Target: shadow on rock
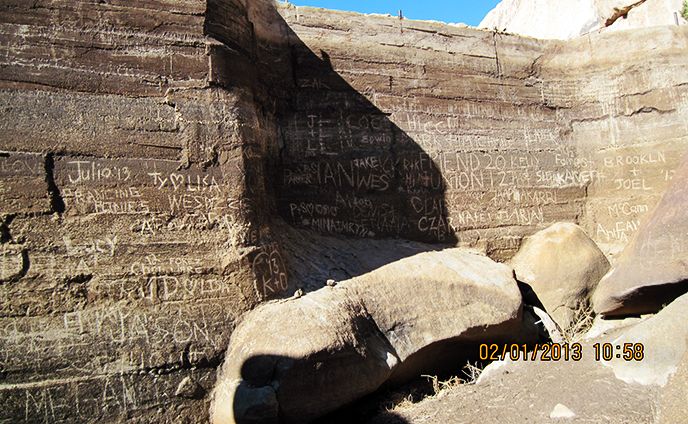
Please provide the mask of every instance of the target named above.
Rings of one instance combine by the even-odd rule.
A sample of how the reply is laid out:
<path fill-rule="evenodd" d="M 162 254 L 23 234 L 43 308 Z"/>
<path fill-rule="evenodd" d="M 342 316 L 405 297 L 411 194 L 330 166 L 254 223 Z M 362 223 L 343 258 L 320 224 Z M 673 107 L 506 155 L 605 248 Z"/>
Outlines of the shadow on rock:
<path fill-rule="evenodd" d="M 291 280 L 307 291 L 324 286 L 329 279 L 339 281 L 360 275 L 407 256 L 456 244 L 457 238 L 450 225 L 445 201 L 446 181 L 428 153 L 409 135 L 390 119 L 390 105 L 380 106 L 377 93 L 364 91 L 367 84 L 358 77 L 349 74 L 346 80 L 333 64 L 341 59 L 322 49 L 309 47 L 309 37 L 318 38 L 306 30 L 298 35 L 277 11 L 272 8 L 269 20 L 279 28 L 286 43 L 269 65 L 270 79 L 276 83 L 277 110 L 280 144 L 274 163 L 268 165 L 279 216 L 297 230 L 281 228 L 277 232 Z M 288 17 L 295 9 L 281 9 Z"/>
<path fill-rule="evenodd" d="M 291 53 L 291 71 L 288 80 L 292 88 L 280 111 L 280 125 L 283 145 L 274 177 L 280 215 L 293 225 L 326 234 L 363 238 L 377 238 L 394 237 L 433 243 L 437 242 L 454 243 L 457 239 L 449 227 L 444 199 L 446 184 L 442 174 L 429 155 L 407 134 L 389 118 L 389 113 L 382 110 L 373 101 L 375 96 L 362 94 L 335 70 L 326 51 L 313 52 L 285 22 Z"/>
<path fill-rule="evenodd" d="M 322 381 L 312 381 L 311 375 L 319 375 L 321 379 L 328 379 L 327 374 L 319 374 L 305 373 L 303 379 L 293 381 L 291 386 L 280 389 L 279 377 L 268 373 L 278 374 L 292 371 L 299 368 L 301 364 L 307 362 L 310 367 L 313 363 L 298 359 L 273 355 L 260 355 L 248 359 L 244 364 L 241 371 L 242 379 L 234 385 L 232 409 L 224 412 L 216 410 L 213 423 L 259 424 L 300 423 L 332 424 L 358 422 L 362 423 L 379 414 L 378 406 L 364 400 L 356 402 L 316 419 L 310 413 L 314 406 L 318 407 L 328 401 L 327 397 L 336 392 L 312 393 L 309 389 L 322 385 Z M 339 390 L 342 398 L 347 398 L 347 389 L 344 384 Z M 299 402 L 296 408 L 288 406 L 290 402 Z M 397 423 L 406 423 L 402 419 L 398 418 Z M 287 405 L 286 409 L 279 405 Z"/>

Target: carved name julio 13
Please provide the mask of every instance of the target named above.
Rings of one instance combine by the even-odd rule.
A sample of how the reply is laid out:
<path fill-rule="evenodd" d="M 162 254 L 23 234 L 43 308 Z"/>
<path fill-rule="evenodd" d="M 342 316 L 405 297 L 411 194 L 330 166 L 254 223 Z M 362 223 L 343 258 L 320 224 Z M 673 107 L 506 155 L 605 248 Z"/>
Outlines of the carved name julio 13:
<path fill-rule="evenodd" d="M 146 176 L 151 184 L 159 190 L 165 189 L 193 191 L 220 191 L 220 186 L 215 175 L 211 173 L 167 172 L 155 169 L 157 166 L 155 162 L 140 161 L 120 162 L 110 161 L 106 162 L 95 160 L 74 160 L 65 162 L 68 166 L 66 174 L 66 181 L 70 184 L 76 184 L 104 182 L 112 181 L 118 183 L 125 182 L 145 184 L 141 177 Z M 171 167 L 175 164 L 165 163 L 165 167 Z M 142 170 L 144 174 L 140 176 L 138 169 Z"/>

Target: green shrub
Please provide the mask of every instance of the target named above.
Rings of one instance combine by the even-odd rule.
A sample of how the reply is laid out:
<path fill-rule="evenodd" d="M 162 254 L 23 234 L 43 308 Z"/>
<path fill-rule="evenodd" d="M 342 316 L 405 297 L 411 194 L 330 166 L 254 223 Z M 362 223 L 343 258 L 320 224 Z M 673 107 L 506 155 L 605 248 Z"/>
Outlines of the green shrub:
<path fill-rule="evenodd" d="M 682 12 L 681 12 L 683 17 L 687 20 L 688 20 L 688 0 L 684 0 Z"/>

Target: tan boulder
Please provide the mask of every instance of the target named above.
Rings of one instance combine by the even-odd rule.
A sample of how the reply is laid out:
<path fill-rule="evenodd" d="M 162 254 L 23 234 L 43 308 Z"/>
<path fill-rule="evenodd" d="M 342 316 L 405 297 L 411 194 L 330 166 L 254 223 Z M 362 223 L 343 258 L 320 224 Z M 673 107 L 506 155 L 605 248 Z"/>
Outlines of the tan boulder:
<path fill-rule="evenodd" d="M 684 0 L 579 0 L 575 1 L 565 0 L 502 0 L 494 9 L 489 12 L 479 25 L 480 28 L 496 29 L 537 38 L 566 40 L 579 37 L 593 32 L 631 29 L 659 26 L 683 24 L 687 21 L 679 13 Z"/>
<path fill-rule="evenodd" d="M 667 385 L 662 391 L 660 398 L 660 403 L 657 422 L 660 424 L 671 424 L 681 422 L 688 417 L 688 352 L 682 359 L 677 372 L 672 376 Z"/>
<path fill-rule="evenodd" d="M 603 361 L 604 366 L 611 367 L 616 377 L 628 383 L 664 386 L 672 375 L 676 372 L 681 361 L 688 350 L 688 324 L 685 317 L 685 313 L 688 308 L 688 295 L 684 295 L 670 304 L 656 315 L 631 327 L 610 342 L 614 349 L 614 355 L 622 355 L 625 344 L 636 346 L 642 345 L 643 354 L 642 359 L 629 361 L 622 357 L 615 357 L 610 361 Z"/>
<path fill-rule="evenodd" d="M 214 392 L 211 413 L 213 423 L 255 423 L 277 422 L 278 414 L 288 421 L 307 421 L 337 408 L 375 390 L 387 380 L 398 361 L 393 351 L 366 312 L 361 302 L 351 296 L 351 291 L 342 287 L 327 287 L 298 299 L 265 304 L 250 312 L 233 333 L 223 366 Z"/>
<path fill-rule="evenodd" d="M 493 261 L 488 257 L 458 249 L 448 249 L 443 251 L 421 253 L 390 264 L 351 280 L 349 286 L 361 300 L 381 331 L 393 347 L 401 362 L 393 377 L 403 380 L 411 375 L 442 368 L 445 364 L 455 368 L 456 349 L 450 348 L 449 344 L 460 348 L 462 344 L 475 353 L 474 343 L 478 341 L 496 342 L 513 338 L 533 338 L 528 334 L 521 334 L 521 296 L 511 268 Z"/>
<path fill-rule="evenodd" d="M 523 336 L 520 293 L 511 269 L 486 257 L 456 249 L 423 253 L 391 263 L 369 273 L 291 300 L 267 303 L 247 314 L 233 334 L 215 389 L 211 411 L 212 423 L 276 422 L 278 415 L 281 422 L 307 422 L 374 391 L 387 380 L 397 381 L 441 365 L 443 359 L 456 361 L 469 350 L 475 355 L 475 343 L 504 341 Z"/>
<path fill-rule="evenodd" d="M 590 296 L 599 281 L 609 270 L 610 264 L 602 252 L 578 225 L 567 223 L 557 223 L 529 237 L 511 262 L 518 280 L 530 285 L 552 318 L 563 328 L 568 328 L 576 318 L 576 312 L 586 307 Z"/>
<path fill-rule="evenodd" d="M 685 160 L 673 178 L 673 182 L 652 214 L 643 224 L 616 262 L 611 272 L 603 278 L 593 296 L 594 309 L 597 313 L 610 316 L 634 315 L 657 312 L 663 306 L 688 290 L 688 202 L 688 160 Z"/>
<path fill-rule="evenodd" d="M 630 317 L 619 319 L 608 320 L 599 315 L 594 318 L 591 326 L 584 335 L 584 340 L 589 341 L 594 341 L 600 339 L 608 339 L 616 337 L 631 327 L 651 317 L 652 316 L 636 317 Z"/>

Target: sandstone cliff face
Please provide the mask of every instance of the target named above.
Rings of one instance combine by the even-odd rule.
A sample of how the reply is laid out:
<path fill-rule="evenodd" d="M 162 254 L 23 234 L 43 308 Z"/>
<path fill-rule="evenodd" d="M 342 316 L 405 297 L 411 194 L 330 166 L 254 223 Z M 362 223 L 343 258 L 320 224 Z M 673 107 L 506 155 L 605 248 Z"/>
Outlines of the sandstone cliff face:
<path fill-rule="evenodd" d="M 551 54 L 541 60 L 542 78 L 548 83 L 546 91 L 565 105 L 564 119 L 569 130 L 565 143 L 578 154 L 570 164 L 583 175 L 587 174 L 590 180 L 586 187 L 585 213 L 580 217 L 580 224 L 606 253 L 616 256 L 637 230 L 642 221 L 658 202 L 671 181 L 686 151 L 688 99 L 686 64 L 687 28 L 674 26 L 650 28 L 625 32 L 597 34 L 564 43 L 557 43 Z M 619 48 L 620 43 L 628 43 L 628 47 Z"/>
<path fill-rule="evenodd" d="M 580 0 L 576 1 L 562 0 L 503 0 L 484 18 L 479 27 L 489 29 L 494 29 L 544 39 L 571 39 L 595 31 L 611 31 L 669 25 L 685 25 L 686 21 L 681 15 L 683 0 Z"/>
<path fill-rule="evenodd" d="M 267 205 L 263 159 L 277 132 L 260 80 L 255 78 L 261 43 L 248 16 L 261 12 L 241 1 L 117 1 L 109 2 L 48 0 L 39 2 L 3 1 L 0 28 L 3 50 L 0 69 L 0 147 L 0 209 L 2 217 L 0 371 L 2 376 L 0 421 L 56 422 L 122 418 L 143 422 L 207 421 L 206 397 L 237 317 L 262 300 L 287 290 L 287 281 L 279 250 L 266 227 Z"/>
<path fill-rule="evenodd" d="M 298 87 L 293 106 L 281 117 L 283 174 L 278 176 L 278 206 L 283 218 L 296 225 L 328 233 L 362 237 L 394 236 L 428 241 L 457 243 L 480 247 L 493 257 L 504 259 L 515 253 L 522 237 L 557 221 L 578 221 L 607 253 L 617 253 L 635 230 L 642 215 L 658 201 L 686 147 L 686 28 L 666 27 L 616 35 L 603 33 L 567 43 L 549 42 L 427 23 L 333 12 L 324 15 L 316 10 L 284 8 L 283 13 L 293 32 L 291 39 L 297 53 L 294 72 Z M 632 50 L 617 56 L 619 39 L 630 39 Z M 648 62 L 647 56 L 661 58 L 661 65 Z"/>
<path fill-rule="evenodd" d="M 479 247 L 499 260 L 512 256 L 523 237 L 560 220 L 578 222 L 610 254 L 620 250 L 668 184 L 686 146 L 688 98 L 687 27 L 657 28 L 630 33 L 594 35 L 566 44 L 429 23 L 291 7 L 241 0 L 78 1 L 44 0 L 32 3 L 4 0 L 0 17 L 0 151 L 0 353 L 0 421 L 79 422 L 88 419 L 175 422 L 207 422 L 207 395 L 237 319 L 261 301 L 289 293 L 300 284 L 305 262 L 341 264 L 328 257 L 343 242 L 350 252 L 373 239 L 389 237 L 445 244 Z M 300 252 L 289 248 L 292 229 L 284 230 L 281 220 L 308 231 L 298 232 Z M 348 237 L 346 242 L 313 235 Z M 399 242 L 385 241 L 392 251 Z"/>

